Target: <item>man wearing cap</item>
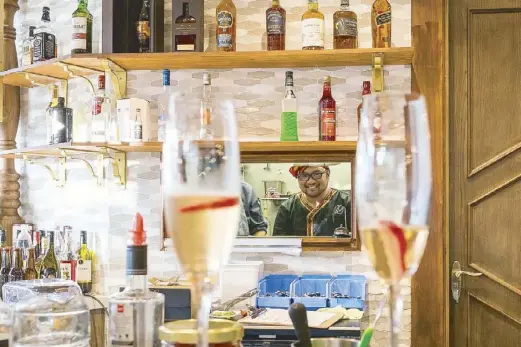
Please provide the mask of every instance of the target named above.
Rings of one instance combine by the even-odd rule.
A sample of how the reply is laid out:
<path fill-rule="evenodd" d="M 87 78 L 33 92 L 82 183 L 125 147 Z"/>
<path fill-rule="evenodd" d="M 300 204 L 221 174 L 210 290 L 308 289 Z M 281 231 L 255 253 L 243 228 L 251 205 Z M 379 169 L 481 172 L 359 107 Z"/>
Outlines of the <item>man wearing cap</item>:
<path fill-rule="evenodd" d="M 349 194 L 329 187 L 330 168 L 325 164 L 295 164 L 288 171 L 297 179 L 301 192 L 295 194 L 282 204 L 276 217 L 273 232 L 273 236 L 333 236 L 336 228 L 346 228 L 350 231 L 351 211 L 351 199 Z"/>

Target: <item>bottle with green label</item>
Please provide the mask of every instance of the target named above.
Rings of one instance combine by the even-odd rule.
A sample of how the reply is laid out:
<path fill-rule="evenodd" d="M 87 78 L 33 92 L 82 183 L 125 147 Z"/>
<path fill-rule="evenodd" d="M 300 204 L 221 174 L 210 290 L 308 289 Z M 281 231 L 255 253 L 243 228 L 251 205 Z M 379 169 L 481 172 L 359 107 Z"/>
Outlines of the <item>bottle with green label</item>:
<path fill-rule="evenodd" d="M 296 96 L 294 92 L 293 75 L 293 71 L 286 71 L 286 78 L 285 83 L 286 89 L 285 96 L 282 102 L 281 129 L 280 141 L 299 141 L 298 134 L 298 123 L 297 114 L 298 104 Z"/>

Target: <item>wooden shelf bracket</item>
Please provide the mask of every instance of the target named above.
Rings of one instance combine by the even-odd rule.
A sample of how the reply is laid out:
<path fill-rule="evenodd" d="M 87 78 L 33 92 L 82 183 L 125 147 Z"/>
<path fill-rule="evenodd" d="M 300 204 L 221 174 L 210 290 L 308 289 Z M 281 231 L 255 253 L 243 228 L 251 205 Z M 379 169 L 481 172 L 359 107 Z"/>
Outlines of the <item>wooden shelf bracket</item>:
<path fill-rule="evenodd" d="M 117 99 L 121 99 L 126 98 L 127 88 L 127 71 L 112 61 L 108 59 L 101 59 L 102 65 L 106 73 L 108 73 L 111 79 L 112 85 Z"/>
<path fill-rule="evenodd" d="M 383 91 L 384 87 L 384 57 L 383 53 L 374 53 L 372 57 L 372 84 L 374 92 L 379 92 Z"/>

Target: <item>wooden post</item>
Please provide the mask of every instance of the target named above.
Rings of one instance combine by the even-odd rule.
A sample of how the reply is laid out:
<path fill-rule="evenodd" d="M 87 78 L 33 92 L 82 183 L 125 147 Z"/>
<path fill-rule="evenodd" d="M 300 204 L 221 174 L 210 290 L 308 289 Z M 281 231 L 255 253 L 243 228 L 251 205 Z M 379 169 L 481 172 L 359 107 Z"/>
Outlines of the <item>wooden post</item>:
<path fill-rule="evenodd" d="M 12 224 L 24 222 L 18 213 L 18 209 L 21 205 L 20 201 L 19 182 L 20 175 L 16 173 L 14 159 L 10 159 L 0 158 L 0 222 L 7 231 L 8 243 L 12 242 L 11 237 Z M 20 87 L 2 85 L 3 92 L 1 96 L 3 99 L 0 105 L 4 105 L 0 110 L 2 114 L 0 125 L 0 150 L 8 150 L 16 147 L 15 141 L 18 127 L 20 111 Z M 15 42 L 16 36 L 16 31 L 13 25 L 14 15 L 19 9 L 17 0 L 2 0 L 0 4 L 3 4 L 3 20 L 4 22 L 2 39 L 0 43 L 2 47 L 1 52 L 3 52 L 1 69 L 4 70 L 15 68 L 18 66 Z"/>

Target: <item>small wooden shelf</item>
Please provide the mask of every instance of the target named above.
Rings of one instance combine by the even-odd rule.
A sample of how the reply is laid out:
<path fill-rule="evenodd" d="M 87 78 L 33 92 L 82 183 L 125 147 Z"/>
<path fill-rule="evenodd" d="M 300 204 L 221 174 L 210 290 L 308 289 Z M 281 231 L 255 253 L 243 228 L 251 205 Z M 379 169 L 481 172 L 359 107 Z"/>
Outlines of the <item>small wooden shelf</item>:
<path fill-rule="evenodd" d="M 224 52 L 178 53 L 174 52 L 164 53 L 144 53 L 94 54 L 70 55 L 25 67 L 8 70 L 0 73 L 4 84 L 26 87 L 32 87 L 39 84 L 46 84 L 61 80 L 66 80 L 73 77 L 64 68 L 63 64 L 67 65 L 75 76 L 85 76 L 98 72 L 104 71 L 103 61 L 111 61 L 127 71 L 136 70 L 189 69 L 219 69 L 242 68 L 293 68 L 372 65 L 374 53 L 384 53 L 384 65 L 412 65 L 413 49 L 409 47 L 395 47 L 397 48 L 377 49 L 367 48 L 339 50 L 305 51 L 300 50 L 284 51 Z M 26 73 L 31 73 L 31 77 L 37 84 L 31 82 Z"/>
<path fill-rule="evenodd" d="M 34 147 L 29 148 L 0 151 L 0 157 L 5 158 L 23 158 L 24 155 L 32 157 L 58 157 L 62 155 L 63 149 L 70 154 L 71 152 L 96 153 L 104 149 L 110 149 L 126 153 L 137 152 L 162 152 L 162 142 L 139 142 L 135 143 L 121 142 L 92 143 L 88 142 L 73 142 L 67 143 Z M 308 142 L 241 142 L 240 147 L 241 155 L 247 158 L 262 153 L 268 153 L 276 158 L 283 157 L 285 154 L 298 152 L 303 155 L 310 154 L 316 155 L 322 153 L 335 153 L 340 154 L 347 153 L 354 155 L 356 148 L 356 141 L 338 141 L 330 142 L 310 141 Z"/>

